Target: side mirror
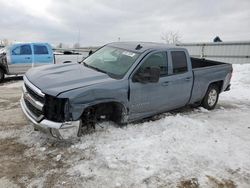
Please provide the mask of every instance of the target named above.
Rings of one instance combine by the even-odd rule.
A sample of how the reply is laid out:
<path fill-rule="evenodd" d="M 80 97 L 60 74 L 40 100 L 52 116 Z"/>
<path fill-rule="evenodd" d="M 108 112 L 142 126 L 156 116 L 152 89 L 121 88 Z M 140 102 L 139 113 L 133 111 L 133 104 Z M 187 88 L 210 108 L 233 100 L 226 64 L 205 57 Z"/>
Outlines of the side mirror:
<path fill-rule="evenodd" d="M 160 68 L 158 67 L 149 67 L 147 68 L 142 71 L 136 73 L 133 80 L 137 82 L 144 83 L 157 83 L 159 81 L 160 75 Z"/>
<path fill-rule="evenodd" d="M 90 49 L 88 56 L 92 55 L 93 53 L 92 49 L 91 51 Z"/>

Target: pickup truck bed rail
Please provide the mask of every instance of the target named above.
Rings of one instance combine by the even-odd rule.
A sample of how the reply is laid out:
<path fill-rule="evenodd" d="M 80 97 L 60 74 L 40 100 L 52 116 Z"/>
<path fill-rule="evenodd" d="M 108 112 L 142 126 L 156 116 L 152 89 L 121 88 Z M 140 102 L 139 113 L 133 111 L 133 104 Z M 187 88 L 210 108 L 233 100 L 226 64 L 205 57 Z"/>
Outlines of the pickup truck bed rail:
<path fill-rule="evenodd" d="M 191 57 L 191 59 L 190 57 L 193 69 L 198 68 L 213 66 L 219 65 L 226 64 L 226 63 L 215 61 L 203 59 L 195 58 Z"/>

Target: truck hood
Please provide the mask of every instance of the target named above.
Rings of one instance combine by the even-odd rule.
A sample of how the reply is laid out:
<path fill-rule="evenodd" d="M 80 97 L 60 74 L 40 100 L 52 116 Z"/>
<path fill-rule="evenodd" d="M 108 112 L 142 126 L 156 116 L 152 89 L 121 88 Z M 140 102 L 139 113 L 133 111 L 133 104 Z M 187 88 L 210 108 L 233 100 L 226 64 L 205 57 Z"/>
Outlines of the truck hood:
<path fill-rule="evenodd" d="M 105 82 L 113 80 L 112 78 L 105 74 L 84 66 L 84 65 L 76 63 L 66 63 L 68 64 L 53 65 L 43 66 L 35 68 L 30 69 L 25 75 L 28 80 L 37 87 L 44 93 L 49 95 L 56 96 L 62 93 L 70 90 L 88 86 L 95 84 L 99 84 Z"/>

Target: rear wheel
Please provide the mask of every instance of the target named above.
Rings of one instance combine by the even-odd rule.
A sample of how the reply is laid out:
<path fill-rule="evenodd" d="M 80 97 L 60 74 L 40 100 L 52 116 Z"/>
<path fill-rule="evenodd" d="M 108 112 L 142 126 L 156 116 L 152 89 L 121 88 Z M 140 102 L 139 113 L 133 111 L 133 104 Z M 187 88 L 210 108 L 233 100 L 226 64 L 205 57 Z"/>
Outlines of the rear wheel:
<path fill-rule="evenodd" d="M 0 67 L 0 83 L 3 82 L 5 76 L 4 72 Z"/>
<path fill-rule="evenodd" d="M 219 95 L 219 89 L 217 85 L 213 84 L 214 85 L 210 85 L 204 98 L 202 102 L 202 106 L 207 109 L 210 110 L 214 109 L 218 101 Z"/>

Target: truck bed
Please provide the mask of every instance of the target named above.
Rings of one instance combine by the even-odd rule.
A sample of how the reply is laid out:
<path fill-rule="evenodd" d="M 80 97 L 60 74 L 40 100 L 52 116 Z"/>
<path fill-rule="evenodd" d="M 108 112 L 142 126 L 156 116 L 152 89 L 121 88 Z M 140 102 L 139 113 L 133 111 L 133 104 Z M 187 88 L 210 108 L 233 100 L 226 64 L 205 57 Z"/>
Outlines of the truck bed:
<path fill-rule="evenodd" d="M 191 58 L 191 62 L 193 69 L 193 78 L 194 76 L 193 84 L 193 88 L 190 103 L 193 103 L 199 101 L 204 97 L 208 87 L 210 83 L 217 82 L 221 82 L 222 86 L 221 91 L 224 91 L 228 85 L 230 80 L 230 76 L 232 72 L 232 65 L 227 63 L 220 62 L 203 59 L 193 58 Z"/>
<path fill-rule="evenodd" d="M 193 69 L 206 67 L 219 65 L 226 64 L 228 63 L 223 63 L 221 62 L 209 60 L 204 59 L 194 58 L 191 57 L 191 61 Z"/>

